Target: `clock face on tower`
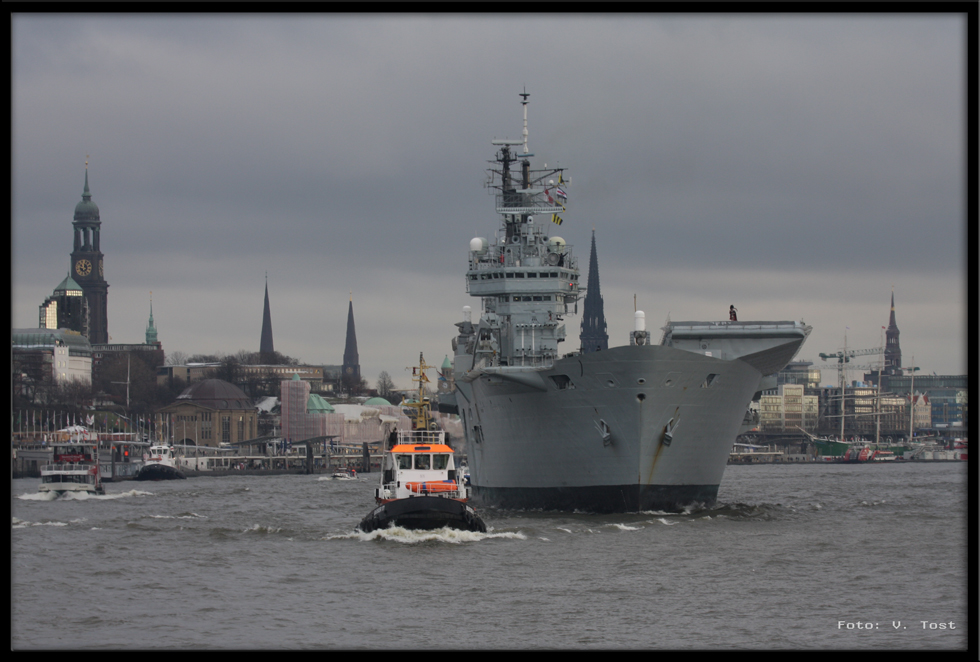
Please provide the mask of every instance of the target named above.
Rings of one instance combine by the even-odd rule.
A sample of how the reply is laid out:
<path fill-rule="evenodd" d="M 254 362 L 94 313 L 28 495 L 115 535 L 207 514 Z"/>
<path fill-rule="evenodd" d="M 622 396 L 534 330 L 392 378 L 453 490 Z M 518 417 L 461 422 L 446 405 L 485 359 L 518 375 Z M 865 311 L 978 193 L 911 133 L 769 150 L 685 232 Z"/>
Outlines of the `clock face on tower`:
<path fill-rule="evenodd" d="M 75 270 L 79 276 L 88 276 L 92 271 L 92 263 L 86 259 L 82 259 L 77 261 L 75 265 Z"/>
<path fill-rule="evenodd" d="M 352 375 L 353 373 L 353 369 L 352 367 L 348 367 L 346 370 L 346 371 L 348 375 Z"/>

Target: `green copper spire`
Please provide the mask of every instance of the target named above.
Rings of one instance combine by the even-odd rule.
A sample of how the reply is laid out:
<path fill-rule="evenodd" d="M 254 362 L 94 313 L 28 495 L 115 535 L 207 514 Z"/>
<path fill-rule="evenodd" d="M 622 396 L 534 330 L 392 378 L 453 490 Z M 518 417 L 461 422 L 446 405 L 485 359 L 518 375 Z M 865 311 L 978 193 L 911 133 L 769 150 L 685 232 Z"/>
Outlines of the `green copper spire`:
<path fill-rule="evenodd" d="M 150 310 L 149 321 L 147 327 L 145 340 L 146 344 L 153 344 L 157 343 L 157 331 L 155 327 L 152 309 L 152 291 L 150 294 Z"/>

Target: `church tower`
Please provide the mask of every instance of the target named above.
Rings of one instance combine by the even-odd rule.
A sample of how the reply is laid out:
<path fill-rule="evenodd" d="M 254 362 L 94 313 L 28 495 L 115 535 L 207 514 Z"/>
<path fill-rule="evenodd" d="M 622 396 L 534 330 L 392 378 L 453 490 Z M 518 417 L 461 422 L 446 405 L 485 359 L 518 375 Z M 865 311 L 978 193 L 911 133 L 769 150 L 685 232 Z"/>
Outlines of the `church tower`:
<path fill-rule="evenodd" d="M 608 349 L 608 337 L 602 298 L 600 294 L 595 235 L 593 228 L 586 295 L 584 299 L 583 314 L 580 337 L 581 354 Z"/>
<path fill-rule="evenodd" d="M 264 307 L 262 327 L 260 342 L 260 361 L 265 364 L 270 363 L 274 360 L 275 349 L 274 349 L 268 288 L 267 275 L 266 277 Z"/>
<path fill-rule="evenodd" d="M 104 278 L 103 255 L 100 249 L 100 213 L 97 206 L 91 199 L 86 160 L 85 181 L 81 202 L 76 205 L 73 222 L 74 240 L 74 248 L 71 254 L 70 271 L 83 292 L 88 304 L 90 320 L 88 338 L 91 344 L 105 344 L 109 342 L 107 327 L 107 290 L 109 286 Z"/>
<path fill-rule="evenodd" d="M 157 335 L 157 331 L 155 327 L 152 308 L 152 291 L 150 294 L 150 313 L 145 335 L 145 342 L 147 345 L 156 344 L 158 340 Z"/>
<path fill-rule="evenodd" d="M 904 373 L 901 368 L 901 351 L 899 343 L 899 330 L 896 323 L 895 313 L 894 292 L 892 290 L 891 301 L 891 306 L 889 324 L 885 332 L 886 340 L 884 354 L 886 375 L 900 376 Z"/>
<path fill-rule="evenodd" d="M 348 314 L 346 340 L 342 369 L 342 379 L 346 382 L 352 384 L 359 384 L 361 379 L 353 312 L 351 295 Z"/>

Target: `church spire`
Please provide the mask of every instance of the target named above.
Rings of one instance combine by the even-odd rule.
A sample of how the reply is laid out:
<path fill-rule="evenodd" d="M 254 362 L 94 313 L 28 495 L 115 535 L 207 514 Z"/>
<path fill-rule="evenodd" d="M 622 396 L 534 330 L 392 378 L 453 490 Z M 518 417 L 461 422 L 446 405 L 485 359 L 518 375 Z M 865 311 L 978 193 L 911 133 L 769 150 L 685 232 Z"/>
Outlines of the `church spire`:
<path fill-rule="evenodd" d="M 899 337 L 900 333 L 896 323 L 894 296 L 894 289 L 892 289 L 890 314 L 889 323 L 885 333 L 886 341 L 884 353 L 885 365 L 885 374 L 890 375 L 902 375 L 901 364 L 901 351 L 899 343 Z"/>
<path fill-rule="evenodd" d="M 267 363 L 273 360 L 275 352 L 274 348 L 270 306 L 269 300 L 267 272 L 266 279 L 264 301 L 264 306 L 262 328 L 260 342 L 260 361 Z"/>
<path fill-rule="evenodd" d="M 155 327 L 152 308 L 152 292 L 150 292 L 150 311 L 148 324 L 146 330 L 145 340 L 146 344 L 157 344 L 157 331 Z"/>
<path fill-rule="evenodd" d="M 352 292 L 349 304 L 347 326 L 346 341 L 342 369 L 343 372 L 342 377 L 345 382 L 349 382 L 353 386 L 358 386 L 361 378 L 354 321 L 352 302 Z"/>
<path fill-rule="evenodd" d="M 600 293 L 595 236 L 595 230 L 593 229 L 586 296 L 584 300 L 583 315 L 580 337 L 581 346 L 580 351 L 586 353 L 608 349 L 608 337 L 602 298 Z"/>

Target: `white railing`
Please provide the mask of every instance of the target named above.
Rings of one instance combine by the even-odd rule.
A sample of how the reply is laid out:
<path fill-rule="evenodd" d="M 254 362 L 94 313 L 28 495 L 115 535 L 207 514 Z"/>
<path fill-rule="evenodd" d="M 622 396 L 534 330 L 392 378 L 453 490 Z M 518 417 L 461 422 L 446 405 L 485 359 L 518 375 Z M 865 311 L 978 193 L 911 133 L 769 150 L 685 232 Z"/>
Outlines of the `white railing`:
<path fill-rule="evenodd" d="M 77 475 L 85 475 L 90 473 L 95 465 L 93 464 L 65 463 L 57 463 L 40 466 L 40 472 L 56 472 Z"/>
<path fill-rule="evenodd" d="M 445 440 L 444 432 L 440 431 L 420 431 L 398 430 L 398 444 L 404 444 L 421 445 L 444 444 Z"/>

